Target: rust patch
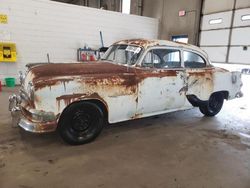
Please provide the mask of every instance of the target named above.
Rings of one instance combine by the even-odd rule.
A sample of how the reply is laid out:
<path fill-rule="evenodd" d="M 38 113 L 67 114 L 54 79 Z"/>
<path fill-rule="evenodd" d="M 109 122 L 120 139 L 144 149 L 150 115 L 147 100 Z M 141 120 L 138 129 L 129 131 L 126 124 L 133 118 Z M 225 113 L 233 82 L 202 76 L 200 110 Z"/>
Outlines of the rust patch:
<path fill-rule="evenodd" d="M 147 48 L 149 46 L 154 46 L 159 45 L 159 42 L 155 41 L 157 40 L 153 40 L 141 39 L 140 38 L 138 39 L 122 40 L 115 43 L 115 45 L 123 44 L 128 45 L 132 45 L 139 46 L 145 48 Z"/>
<path fill-rule="evenodd" d="M 136 114 L 129 118 L 132 119 L 137 119 L 142 117 L 143 113 L 136 113 Z"/>
<path fill-rule="evenodd" d="M 45 87 L 49 87 L 51 91 L 51 86 L 62 84 L 63 84 L 64 88 L 65 91 L 66 89 L 66 83 L 67 83 L 74 80 L 73 78 L 46 78 L 43 77 L 39 78 L 34 78 L 34 86 L 35 90 L 37 90 L 41 89 Z"/>
<path fill-rule="evenodd" d="M 90 83 L 93 85 L 122 85 L 126 87 L 132 87 L 131 89 L 135 91 L 134 86 L 139 82 L 146 78 L 150 77 L 154 77 L 177 76 L 177 70 L 164 70 L 150 69 L 150 70 L 143 68 L 127 67 L 122 65 L 114 64 L 106 62 L 97 62 L 93 63 L 72 63 L 68 64 L 64 63 L 52 64 L 48 64 L 37 66 L 30 69 L 34 75 L 34 83 L 35 91 L 47 87 L 51 87 L 59 84 L 63 84 L 64 90 L 66 90 L 67 83 L 74 80 L 78 80 Z"/>
<path fill-rule="evenodd" d="M 35 102 L 33 101 L 29 101 L 28 103 L 31 108 L 35 109 Z"/>
<path fill-rule="evenodd" d="M 133 94 L 137 93 L 137 85 L 138 81 L 135 75 L 136 74 L 128 74 L 130 75 L 122 74 L 118 74 L 116 75 L 96 75 L 96 77 L 86 77 L 82 78 L 77 81 L 78 82 L 81 84 L 85 84 L 91 91 L 107 91 L 107 95 L 109 92 L 110 94 L 115 93 L 120 93 L 117 95 L 121 95 L 122 92 L 125 95 L 129 94 Z"/>
<path fill-rule="evenodd" d="M 122 40 L 115 43 L 113 44 L 116 45 L 133 45 L 141 47 L 145 49 L 146 49 L 151 46 L 160 46 L 158 45 L 165 46 L 175 46 L 191 48 L 195 49 L 201 52 L 202 54 L 202 51 L 197 47 L 190 44 L 180 42 L 176 42 L 164 40 L 157 40 L 147 39 L 140 38 L 136 39 Z"/>
<path fill-rule="evenodd" d="M 60 103 L 60 102 L 62 99 L 67 107 L 70 103 L 71 103 L 79 99 L 79 98 L 83 98 L 82 97 L 86 96 L 86 94 L 71 94 L 67 95 L 64 95 L 56 98 L 56 100 Z M 60 106 L 60 104 L 58 104 L 59 108 Z"/>
<path fill-rule="evenodd" d="M 56 63 L 46 64 L 31 68 L 31 70 L 34 75 L 36 79 L 46 77 L 47 79 L 49 78 L 58 77 L 86 75 L 96 74 L 115 73 L 124 73 L 129 72 L 127 71 L 132 69 L 130 68 L 128 69 L 127 67 L 110 63 L 104 61 L 102 62 L 82 63 Z"/>
<path fill-rule="evenodd" d="M 109 86 L 107 85 L 116 86 L 124 86 L 128 87 L 133 86 L 137 83 L 137 80 L 135 74 L 128 75 L 124 74 L 120 74 L 114 75 L 109 74 L 107 75 L 97 75 L 94 77 L 86 77 L 80 80 L 80 82 L 83 82 L 87 84 L 91 84 L 93 86 Z"/>
<path fill-rule="evenodd" d="M 83 99 L 97 99 L 104 103 L 108 111 L 108 107 L 105 101 L 96 93 L 87 94 L 81 93 L 77 93 L 79 94 L 70 94 L 61 96 L 56 98 L 57 103 L 58 107 L 59 110 L 60 108 L 60 101 L 63 100 L 65 104 L 65 106 L 67 106 L 73 102 L 82 100 Z"/>
<path fill-rule="evenodd" d="M 204 77 L 206 74 L 206 72 L 188 72 L 189 74 L 189 76 L 202 77 Z"/>
<path fill-rule="evenodd" d="M 139 71 L 141 72 L 137 73 L 137 78 L 140 82 L 141 81 L 147 78 L 154 77 L 162 78 L 165 77 L 173 77 L 177 76 L 177 71 L 175 70 L 163 70 L 157 71 L 157 70 L 155 71 L 149 70 L 145 70 L 143 71 Z"/>
<path fill-rule="evenodd" d="M 128 68 L 124 66 L 105 62 L 98 62 L 100 63 L 94 62 L 96 63 L 76 63 L 66 64 L 62 63 L 56 64 L 47 64 L 35 67 L 34 66 L 31 70 L 34 75 L 34 84 L 35 90 L 41 89 L 45 87 L 49 87 L 60 84 L 63 84 L 65 91 L 66 89 L 67 83 L 76 79 L 82 79 L 82 81 L 85 81 L 84 77 L 89 79 L 85 79 L 92 84 L 96 85 L 101 84 L 105 84 L 105 81 L 119 84 L 119 82 L 123 82 L 123 85 L 134 85 L 133 79 L 135 79 L 133 75 L 125 75 L 129 73 L 135 74 L 135 68 L 132 67 Z"/>
<path fill-rule="evenodd" d="M 215 71 L 215 70 L 212 66 L 212 68 L 205 69 L 201 70 L 203 69 L 196 71 L 198 70 L 193 69 L 195 70 L 191 70 L 187 71 L 190 76 L 202 77 L 206 77 L 204 76 L 208 75 L 212 76 Z"/>
<path fill-rule="evenodd" d="M 207 92 L 212 92 L 214 86 L 213 85 L 213 77 L 216 70 L 214 67 L 210 67 L 212 68 L 208 68 L 199 70 L 192 69 L 187 71 L 188 90 L 190 90 L 193 92 L 195 91 L 196 93 L 195 94 L 199 96 L 199 91 L 201 94 L 201 90 L 205 90 Z"/>
<path fill-rule="evenodd" d="M 34 122 L 33 117 L 32 119 L 32 115 L 28 110 L 29 108 L 22 107 L 21 110 L 22 115 L 30 121 L 35 123 L 36 124 L 34 132 L 40 133 L 43 132 L 50 132 L 55 131 L 55 130 L 57 126 L 57 122 L 55 121 L 38 122 Z"/>
<path fill-rule="evenodd" d="M 57 126 L 57 122 L 56 121 L 52 121 L 50 122 L 40 123 L 36 130 L 39 132 L 51 132 L 55 131 Z"/>

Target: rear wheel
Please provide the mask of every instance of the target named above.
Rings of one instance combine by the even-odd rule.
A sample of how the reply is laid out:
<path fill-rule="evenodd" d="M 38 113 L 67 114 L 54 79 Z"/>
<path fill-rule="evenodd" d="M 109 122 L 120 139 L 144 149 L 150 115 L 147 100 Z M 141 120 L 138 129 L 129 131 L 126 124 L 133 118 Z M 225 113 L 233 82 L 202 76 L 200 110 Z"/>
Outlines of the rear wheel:
<path fill-rule="evenodd" d="M 60 119 L 59 124 L 59 132 L 63 140 L 68 143 L 72 145 L 76 145 L 83 144 L 93 141 L 100 133 L 103 127 L 104 123 L 104 115 L 100 107 L 97 105 L 93 103 L 89 102 L 78 102 L 80 103 L 71 104 L 63 113 Z"/>
<path fill-rule="evenodd" d="M 224 97 L 222 93 L 218 92 L 217 93 L 213 93 L 210 97 L 209 100 L 199 107 L 199 108 L 201 112 L 202 113 L 207 116 L 214 116 L 219 113 L 222 108 L 224 101 Z"/>

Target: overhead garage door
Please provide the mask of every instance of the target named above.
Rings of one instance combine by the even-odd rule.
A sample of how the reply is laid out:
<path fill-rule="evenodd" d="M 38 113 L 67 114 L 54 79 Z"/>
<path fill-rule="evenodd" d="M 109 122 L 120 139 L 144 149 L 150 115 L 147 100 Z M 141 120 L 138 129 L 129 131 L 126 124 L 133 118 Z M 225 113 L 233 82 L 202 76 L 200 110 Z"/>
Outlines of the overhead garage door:
<path fill-rule="evenodd" d="M 217 63 L 223 63 L 246 64 L 250 64 L 250 0 L 204 0 L 203 7 L 203 14 L 201 22 L 201 28 L 199 44 L 201 48 L 207 52 L 212 62 Z"/>

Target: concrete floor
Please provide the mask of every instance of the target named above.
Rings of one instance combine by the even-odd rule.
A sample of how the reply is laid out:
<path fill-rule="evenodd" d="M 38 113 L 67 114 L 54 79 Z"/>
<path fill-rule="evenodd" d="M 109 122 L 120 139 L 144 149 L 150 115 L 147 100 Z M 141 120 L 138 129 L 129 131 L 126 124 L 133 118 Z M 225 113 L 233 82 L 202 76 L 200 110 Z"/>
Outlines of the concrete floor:
<path fill-rule="evenodd" d="M 10 115 L 7 109 L 7 98 L 14 90 L 4 88 L 0 95 L 0 188 L 9 188 L 58 187 L 62 188 L 71 187 L 100 187 L 149 188 L 153 187 L 158 188 L 237 188 L 250 188 L 250 93 L 249 89 L 250 83 L 250 76 L 243 76 L 245 97 L 226 102 L 221 113 L 212 118 L 205 117 L 196 109 L 168 114 L 160 116 L 116 124 L 106 128 L 96 141 L 87 145 L 71 146 L 64 144 L 56 133 L 41 135 L 27 133 L 17 128 L 12 128 Z"/>

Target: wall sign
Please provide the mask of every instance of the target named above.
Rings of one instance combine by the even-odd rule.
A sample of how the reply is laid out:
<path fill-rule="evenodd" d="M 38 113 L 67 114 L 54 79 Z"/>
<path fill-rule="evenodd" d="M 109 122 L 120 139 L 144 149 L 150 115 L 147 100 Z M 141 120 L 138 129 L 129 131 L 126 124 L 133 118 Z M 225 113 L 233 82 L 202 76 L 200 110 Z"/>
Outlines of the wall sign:
<path fill-rule="evenodd" d="M 6 43 L 0 42 L 0 62 L 16 62 L 16 45 L 13 43 Z"/>
<path fill-rule="evenodd" d="M 3 24 L 7 24 L 8 22 L 8 16 L 4 14 L 0 14 L 0 23 Z"/>

